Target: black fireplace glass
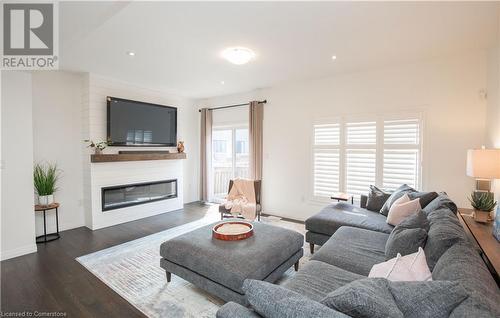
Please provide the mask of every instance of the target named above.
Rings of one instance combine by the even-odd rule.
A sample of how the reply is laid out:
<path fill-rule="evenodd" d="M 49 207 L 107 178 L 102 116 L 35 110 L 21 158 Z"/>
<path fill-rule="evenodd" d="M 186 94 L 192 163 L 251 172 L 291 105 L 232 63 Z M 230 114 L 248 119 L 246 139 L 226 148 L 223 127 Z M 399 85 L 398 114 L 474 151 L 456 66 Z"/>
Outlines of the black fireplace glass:
<path fill-rule="evenodd" d="M 156 201 L 169 199 L 177 197 L 177 180 L 162 180 L 164 181 L 159 181 L 144 183 L 129 184 L 102 188 L 102 211 L 107 211 L 135 205 L 143 204 Z"/>

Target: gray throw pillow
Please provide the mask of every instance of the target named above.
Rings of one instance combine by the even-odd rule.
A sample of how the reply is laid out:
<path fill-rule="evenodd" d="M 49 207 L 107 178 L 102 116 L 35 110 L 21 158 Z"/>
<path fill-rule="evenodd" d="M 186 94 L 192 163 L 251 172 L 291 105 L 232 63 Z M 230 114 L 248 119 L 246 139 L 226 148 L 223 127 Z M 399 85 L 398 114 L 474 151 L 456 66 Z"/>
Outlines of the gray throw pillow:
<path fill-rule="evenodd" d="M 440 192 L 436 198 L 428 204 L 425 208 L 423 207 L 424 212 L 428 214 L 435 210 L 446 208 L 450 210 L 454 213 L 456 214 L 456 213 L 458 209 L 456 205 L 448 196 L 445 192 Z"/>
<path fill-rule="evenodd" d="M 379 212 L 389 197 L 390 197 L 391 193 L 387 192 L 384 191 L 373 185 L 370 185 L 370 190 L 368 194 L 367 204 L 366 205 L 366 209 L 367 209 L 371 211 Z"/>
<path fill-rule="evenodd" d="M 419 247 L 424 247 L 427 237 L 427 232 L 429 228 L 429 222 L 424 212 L 420 210 L 418 212 L 406 218 L 392 230 L 386 243 L 385 250 L 386 260 L 394 258 L 399 253 L 403 256 L 417 252 Z"/>
<path fill-rule="evenodd" d="M 450 313 L 463 301 L 468 297 L 467 291 L 461 286 L 459 282 L 453 281 L 427 281 L 423 282 L 389 282 L 389 289 L 398 307 L 406 318 L 440 318 L 449 317 Z"/>
<path fill-rule="evenodd" d="M 402 282 L 394 282 L 381 278 L 364 278 L 348 284 L 328 294 L 321 302 L 332 308 L 354 317 L 394 317 L 417 318 L 440 318 L 449 317 L 450 313 L 463 301 L 468 298 L 468 293 L 458 282 L 448 281 Z"/>
<path fill-rule="evenodd" d="M 423 229 L 417 228 L 412 229 L 400 229 L 400 231 L 393 231 L 386 244 L 385 249 L 386 260 L 389 260 L 397 256 L 398 252 L 403 256 L 417 252 L 419 247 L 423 247 L 424 244 L 427 237 L 427 232 Z"/>
<path fill-rule="evenodd" d="M 425 208 L 428 204 L 438 197 L 438 193 L 436 192 L 413 192 L 408 194 L 409 198 L 412 200 L 419 198 L 419 203 L 420 201 L 421 208 Z"/>
<path fill-rule="evenodd" d="M 254 310 L 264 317 L 269 318 L 298 318 L 307 317 L 330 318 L 348 318 L 347 316 L 324 305 L 283 287 L 266 282 L 256 280 L 246 279 L 243 284 L 242 288 L 245 293 L 245 297 L 252 306 Z"/>
<path fill-rule="evenodd" d="M 403 318 L 404 316 L 397 306 L 392 295 L 389 290 L 387 280 L 382 278 L 367 278 L 357 280 L 341 287 L 330 293 L 320 301 L 327 306 L 350 316 L 358 318 Z"/>
<path fill-rule="evenodd" d="M 427 219 L 429 220 L 430 224 L 434 224 L 445 221 L 458 222 L 458 218 L 456 216 L 452 211 L 446 208 L 441 208 L 428 213 L 426 213 L 424 209 L 423 208 L 423 212 L 427 215 Z"/>
<path fill-rule="evenodd" d="M 394 202 L 405 194 L 408 193 L 417 192 L 416 190 L 405 184 L 404 184 L 394 191 L 386 201 L 383 206 L 380 210 L 380 213 L 386 216 L 387 216 L 390 208 Z"/>

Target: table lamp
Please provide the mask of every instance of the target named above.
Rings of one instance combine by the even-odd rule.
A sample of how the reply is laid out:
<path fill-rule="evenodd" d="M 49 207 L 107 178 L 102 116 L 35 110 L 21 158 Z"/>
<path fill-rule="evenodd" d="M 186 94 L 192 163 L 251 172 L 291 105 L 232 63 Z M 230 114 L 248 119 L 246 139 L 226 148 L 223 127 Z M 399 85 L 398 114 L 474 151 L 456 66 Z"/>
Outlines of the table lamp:
<path fill-rule="evenodd" d="M 467 175 L 476 179 L 476 192 L 491 192 L 492 179 L 500 179 L 500 149 L 482 149 L 472 149 L 467 151 Z"/>

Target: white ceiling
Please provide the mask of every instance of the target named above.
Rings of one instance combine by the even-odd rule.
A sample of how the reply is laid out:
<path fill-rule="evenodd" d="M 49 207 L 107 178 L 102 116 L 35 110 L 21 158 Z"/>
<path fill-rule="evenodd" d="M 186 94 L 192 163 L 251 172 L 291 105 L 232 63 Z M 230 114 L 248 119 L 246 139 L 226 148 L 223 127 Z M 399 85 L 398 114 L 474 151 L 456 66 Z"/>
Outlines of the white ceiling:
<path fill-rule="evenodd" d="M 60 44 L 61 68 L 67 70 L 91 72 L 152 88 L 167 91 L 188 97 L 199 98 L 230 94 L 274 85 L 280 82 L 326 77 L 337 74 L 437 57 L 453 55 L 463 51 L 485 49 L 497 44 L 497 3 L 468 3 L 464 2 L 428 3 L 294 2 L 183 2 L 99 2 L 62 2 L 60 6 Z M 219 52 L 227 46 L 247 46 L 257 53 L 257 60 L 242 66 L 232 65 L 220 58 Z M 127 56 L 126 51 L 136 52 L 135 57 Z M 338 57 L 336 61 L 330 60 L 333 53 Z"/>

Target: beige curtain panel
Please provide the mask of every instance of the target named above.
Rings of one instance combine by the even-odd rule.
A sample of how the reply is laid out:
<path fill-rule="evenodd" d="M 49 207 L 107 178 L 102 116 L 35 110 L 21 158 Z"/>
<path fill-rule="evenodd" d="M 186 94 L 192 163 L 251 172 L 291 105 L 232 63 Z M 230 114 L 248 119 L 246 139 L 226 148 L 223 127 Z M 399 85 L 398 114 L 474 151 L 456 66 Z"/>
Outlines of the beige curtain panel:
<path fill-rule="evenodd" d="M 201 183 L 200 187 L 201 193 L 201 197 L 202 201 L 206 202 L 210 202 L 210 188 L 211 184 L 210 179 L 211 170 L 212 136 L 212 110 L 205 108 L 201 109 L 201 132 L 200 151 L 201 159 L 200 157 L 201 167 L 200 166 Z"/>
<path fill-rule="evenodd" d="M 256 101 L 251 101 L 249 109 L 249 134 L 250 156 L 250 175 L 251 179 L 256 180 L 262 180 L 263 152 L 263 104 Z"/>

